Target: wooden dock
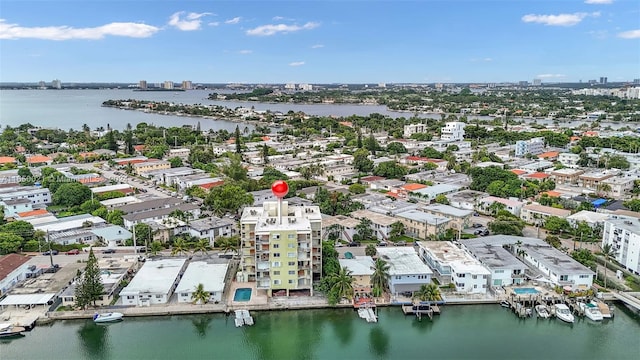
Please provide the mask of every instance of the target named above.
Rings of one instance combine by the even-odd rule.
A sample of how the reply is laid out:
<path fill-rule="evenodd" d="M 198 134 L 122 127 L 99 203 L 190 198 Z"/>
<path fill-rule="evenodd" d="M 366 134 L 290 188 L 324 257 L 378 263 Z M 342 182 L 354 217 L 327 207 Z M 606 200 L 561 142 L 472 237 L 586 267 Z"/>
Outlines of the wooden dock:
<path fill-rule="evenodd" d="M 427 315 L 431 319 L 433 319 L 433 315 L 440 315 L 440 307 L 436 304 L 402 304 L 402 310 L 405 315 L 416 315 L 417 318 L 421 320 L 422 316 Z"/>

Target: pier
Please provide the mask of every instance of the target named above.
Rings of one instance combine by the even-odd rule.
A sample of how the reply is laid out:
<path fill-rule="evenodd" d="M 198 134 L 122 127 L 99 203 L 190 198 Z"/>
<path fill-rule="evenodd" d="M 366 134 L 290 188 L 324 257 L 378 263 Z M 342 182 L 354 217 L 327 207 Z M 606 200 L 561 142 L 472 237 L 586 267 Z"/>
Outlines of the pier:
<path fill-rule="evenodd" d="M 429 304 L 415 303 L 413 304 L 402 304 L 402 310 L 405 315 L 413 315 L 415 314 L 418 319 L 421 320 L 423 315 L 427 315 L 432 321 L 434 315 L 440 315 L 440 307 L 436 304 Z"/>

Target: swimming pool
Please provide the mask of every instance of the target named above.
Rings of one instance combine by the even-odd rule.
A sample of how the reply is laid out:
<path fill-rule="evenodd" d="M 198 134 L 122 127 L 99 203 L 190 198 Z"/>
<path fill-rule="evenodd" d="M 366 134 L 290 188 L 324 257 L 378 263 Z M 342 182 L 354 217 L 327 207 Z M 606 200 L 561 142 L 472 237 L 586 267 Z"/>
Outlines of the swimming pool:
<path fill-rule="evenodd" d="M 540 293 L 539 291 L 534 288 L 514 288 L 513 290 L 516 294 L 520 295 L 527 294 L 536 294 Z"/>
<path fill-rule="evenodd" d="M 251 297 L 252 289 L 250 288 L 237 288 L 235 292 L 233 301 L 240 302 L 244 302 L 249 301 Z"/>

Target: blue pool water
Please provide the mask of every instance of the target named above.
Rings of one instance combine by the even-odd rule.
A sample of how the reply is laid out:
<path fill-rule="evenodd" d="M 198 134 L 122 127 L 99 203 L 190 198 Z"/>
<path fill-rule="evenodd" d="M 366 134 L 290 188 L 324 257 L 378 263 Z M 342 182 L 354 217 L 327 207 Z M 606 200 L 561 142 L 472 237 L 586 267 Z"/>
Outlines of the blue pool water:
<path fill-rule="evenodd" d="M 513 290 L 516 294 L 520 295 L 525 294 L 537 294 L 540 292 L 534 288 L 514 288 Z"/>
<path fill-rule="evenodd" d="M 235 292 L 233 301 L 237 301 L 240 302 L 249 301 L 251 297 L 252 289 L 250 288 L 237 288 Z"/>

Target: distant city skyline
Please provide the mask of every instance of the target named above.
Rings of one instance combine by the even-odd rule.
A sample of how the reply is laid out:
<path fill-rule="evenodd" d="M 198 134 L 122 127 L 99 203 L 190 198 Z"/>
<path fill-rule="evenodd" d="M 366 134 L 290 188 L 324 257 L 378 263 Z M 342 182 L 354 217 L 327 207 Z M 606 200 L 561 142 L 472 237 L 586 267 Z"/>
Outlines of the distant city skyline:
<path fill-rule="evenodd" d="M 539 80 L 543 83 L 587 81 L 607 77 L 609 84 L 640 78 L 640 5 L 636 0 L 498 1 L 403 1 L 399 2 L 325 1 L 204 2 L 187 0 L 178 2 L 126 1 L 126 11 L 109 1 L 4 1 L 0 18 L 0 82 L 34 82 L 61 79 L 63 83 L 136 83 L 144 79 L 150 84 L 172 80 L 179 84 L 185 80 L 200 83 L 494 83 Z"/>

